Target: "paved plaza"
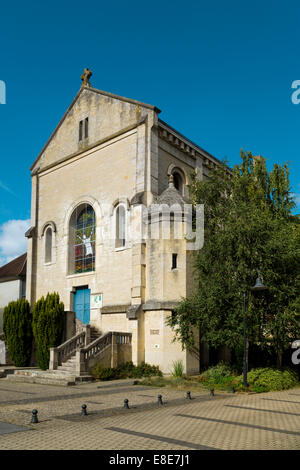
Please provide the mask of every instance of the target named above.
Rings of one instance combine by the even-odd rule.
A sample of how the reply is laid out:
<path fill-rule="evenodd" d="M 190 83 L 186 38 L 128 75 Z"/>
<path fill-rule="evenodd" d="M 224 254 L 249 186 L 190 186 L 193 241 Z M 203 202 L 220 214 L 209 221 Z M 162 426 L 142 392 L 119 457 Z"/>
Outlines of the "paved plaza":
<path fill-rule="evenodd" d="M 152 388 L 133 384 L 133 380 L 106 382 L 97 382 L 67 387 L 20 383 L 11 383 L 1 378 L 0 383 L 0 450 L 36 450 L 99 450 L 103 449 L 116 450 L 247 450 L 252 449 L 281 450 L 300 449 L 300 388 L 285 391 L 260 394 L 235 394 L 216 392 L 214 398 L 205 392 L 192 392 L 192 400 L 187 400 L 185 391 Z M 38 409 L 38 423 L 31 424 L 32 409 Z M 82 404 L 87 406 L 87 416 L 81 416 Z M 129 400 L 129 409 L 124 409 L 124 398 Z M 157 396 L 162 395 L 163 404 L 159 406 Z"/>

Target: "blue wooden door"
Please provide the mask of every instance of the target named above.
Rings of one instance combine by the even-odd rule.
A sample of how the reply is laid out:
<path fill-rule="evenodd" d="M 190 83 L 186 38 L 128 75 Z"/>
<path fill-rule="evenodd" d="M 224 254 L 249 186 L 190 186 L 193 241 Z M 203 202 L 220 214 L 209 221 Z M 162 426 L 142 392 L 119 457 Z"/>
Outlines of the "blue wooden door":
<path fill-rule="evenodd" d="M 84 287 L 85 288 L 78 288 L 76 289 L 76 293 L 74 295 L 74 301 L 73 308 L 76 314 L 76 316 L 81 322 L 85 324 L 89 324 L 90 320 L 90 289 L 88 289 Z"/>

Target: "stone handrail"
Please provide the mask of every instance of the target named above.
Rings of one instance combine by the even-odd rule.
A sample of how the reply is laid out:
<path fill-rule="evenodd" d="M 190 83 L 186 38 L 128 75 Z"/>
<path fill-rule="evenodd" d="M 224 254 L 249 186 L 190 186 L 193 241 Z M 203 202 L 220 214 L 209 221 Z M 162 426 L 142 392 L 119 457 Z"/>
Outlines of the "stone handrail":
<path fill-rule="evenodd" d="M 110 367 L 117 367 L 118 361 L 118 351 L 119 347 L 124 345 L 131 346 L 132 333 L 116 332 L 108 332 L 100 337 L 96 339 L 85 347 L 76 352 L 77 358 L 77 371 L 81 376 L 89 372 L 90 367 L 96 363 L 99 356 L 108 348 L 110 348 Z"/>
<path fill-rule="evenodd" d="M 112 344 L 112 332 L 109 332 L 105 334 L 95 339 L 95 340 L 85 347 L 81 349 L 81 353 L 85 362 L 95 357 L 99 354 L 108 346 Z"/>
<path fill-rule="evenodd" d="M 127 346 L 131 347 L 132 333 L 116 332 L 108 332 L 101 336 L 90 342 L 90 328 L 88 324 L 82 331 L 59 346 L 55 348 L 50 348 L 50 359 L 49 370 L 55 370 L 60 365 L 71 357 L 75 355 L 76 374 L 80 375 L 84 375 L 88 373 L 90 366 L 97 362 L 99 355 L 109 347 L 111 348 L 110 355 L 110 363 L 111 367 L 116 367 L 118 362 L 118 352 L 119 348 L 124 349 L 123 346 L 127 347 Z"/>
<path fill-rule="evenodd" d="M 71 338 L 60 345 L 56 347 L 50 349 L 50 360 L 49 369 L 53 370 L 57 368 L 57 366 L 61 364 L 72 356 L 79 349 L 80 349 L 86 345 L 89 339 L 90 335 L 89 326 L 88 326 Z"/>
<path fill-rule="evenodd" d="M 132 333 L 116 332 L 109 332 L 96 339 L 85 347 L 80 349 L 83 355 L 84 361 L 87 362 L 91 359 L 93 359 L 99 355 L 107 346 L 114 344 L 131 344 Z"/>
<path fill-rule="evenodd" d="M 132 333 L 122 332 L 113 332 L 113 333 L 116 337 L 116 343 L 119 344 L 131 344 L 132 338 Z"/>

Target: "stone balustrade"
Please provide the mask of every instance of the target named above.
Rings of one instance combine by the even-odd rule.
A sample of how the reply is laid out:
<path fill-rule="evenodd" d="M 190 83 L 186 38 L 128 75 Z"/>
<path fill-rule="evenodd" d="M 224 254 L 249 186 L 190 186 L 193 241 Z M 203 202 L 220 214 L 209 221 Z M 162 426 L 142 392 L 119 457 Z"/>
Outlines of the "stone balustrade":
<path fill-rule="evenodd" d="M 80 367 L 78 371 L 80 374 L 87 373 L 91 367 L 99 361 L 101 357 L 104 366 L 109 367 L 117 367 L 119 362 L 119 356 L 126 358 L 125 360 L 120 362 L 127 362 L 126 359 L 129 361 L 132 359 L 131 343 L 132 335 L 131 333 L 117 332 L 108 332 L 83 348 L 82 348 L 77 352 L 78 356 L 77 363 Z M 128 351 L 124 355 L 124 349 Z"/>
<path fill-rule="evenodd" d="M 50 357 L 49 370 L 55 370 L 60 365 L 74 355 L 76 351 L 83 347 L 87 345 L 90 340 L 90 326 L 88 325 L 74 336 L 57 347 L 50 348 Z"/>
<path fill-rule="evenodd" d="M 76 356 L 76 375 L 84 375 L 89 373 L 90 368 L 98 362 L 101 361 L 105 367 L 116 367 L 121 363 L 133 360 L 131 346 L 132 334 L 124 332 L 108 332 L 101 336 L 90 342 L 90 328 L 88 324 L 84 329 L 58 347 L 50 349 L 50 360 L 49 369 L 53 370 L 73 356 Z"/>

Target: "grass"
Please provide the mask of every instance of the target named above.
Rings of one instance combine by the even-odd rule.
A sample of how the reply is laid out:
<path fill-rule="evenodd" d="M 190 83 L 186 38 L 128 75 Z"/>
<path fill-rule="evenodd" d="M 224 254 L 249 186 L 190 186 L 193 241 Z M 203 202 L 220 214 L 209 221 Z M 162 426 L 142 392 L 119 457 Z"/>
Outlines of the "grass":
<path fill-rule="evenodd" d="M 173 362 L 173 371 L 172 373 L 173 377 L 177 378 L 181 378 L 183 377 L 183 373 L 184 369 L 183 362 L 180 360 L 178 360 Z"/>

